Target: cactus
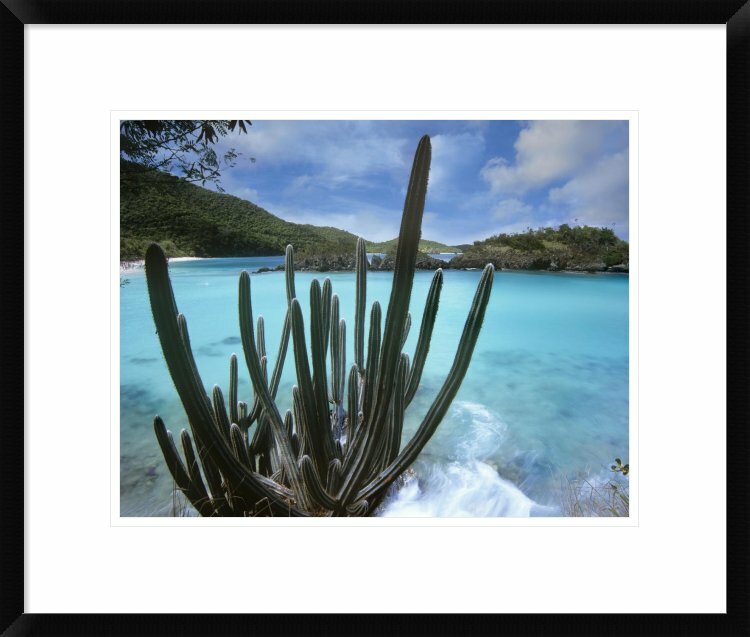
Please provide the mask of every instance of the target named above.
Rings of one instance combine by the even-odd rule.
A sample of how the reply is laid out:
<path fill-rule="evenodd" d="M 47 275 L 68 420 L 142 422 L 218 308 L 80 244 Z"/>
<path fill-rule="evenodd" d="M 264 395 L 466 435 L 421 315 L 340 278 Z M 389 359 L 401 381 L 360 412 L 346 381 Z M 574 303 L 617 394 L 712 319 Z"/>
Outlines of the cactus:
<path fill-rule="evenodd" d="M 393 482 L 413 463 L 445 415 L 465 376 L 483 321 L 493 282 L 493 265 L 484 267 L 452 366 L 443 385 L 412 439 L 402 446 L 404 414 L 417 391 L 429 349 L 443 282 L 442 270 L 435 271 L 426 302 L 413 362 L 402 352 L 411 324 L 409 308 L 431 156 L 429 137 L 421 138 L 414 160 L 403 213 L 392 288 L 383 330 L 381 307 L 377 301 L 371 305 L 369 335 L 365 334 L 367 260 L 364 240 L 358 239 L 356 250 L 356 293 L 354 327 L 354 360 L 347 370 L 345 321 L 339 317 L 339 300 L 327 278 L 322 285 L 314 279 L 310 288 L 310 330 L 309 357 L 303 316 L 295 288 L 293 247 L 288 245 L 285 258 L 287 314 L 269 383 L 264 320 L 259 317 L 254 331 L 251 298 L 251 279 L 247 272 L 241 273 L 239 284 L 239 317 L 242 346 L 254 393 L 252 403 L 238 401 L 238 360 L 234 354 L 230 360 L 229 406 L 217 385 L 208 396 L 192 355 L 186 319 L 178 312 L 168 274 L 166 258 L 159 245 L 151 244 L 146 254 L 146 275 L 153 316 L 167 366 L 187 415 L 192 436 L 184 429 L 181 434 L 184 462 L 160 416 L 153 421 L 157 439 L 175 483 L 202 516 L 242 516 L 263 514 L 277 516 L 371 516 Z M 275 401 L 290 339 L 297 381 L 292 391 L 293 408 L 282 416 Z"/>

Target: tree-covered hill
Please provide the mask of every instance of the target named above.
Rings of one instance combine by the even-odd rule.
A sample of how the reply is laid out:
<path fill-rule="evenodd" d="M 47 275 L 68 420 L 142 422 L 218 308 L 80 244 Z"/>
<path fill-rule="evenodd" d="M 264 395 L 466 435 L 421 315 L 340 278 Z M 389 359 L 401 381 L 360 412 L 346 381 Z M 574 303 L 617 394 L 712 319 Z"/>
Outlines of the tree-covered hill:
<path fill-rule="evenodd" d="M 419 251 L 426 253 L 448 253 L 461 252 L 458 248 L 434 241 L 421 239 L 419 243 Z M 398 242 L 398 237 L 384 242 L 367 242 L 367 248 L 368 252 L 383 253 L 395 253 Z"/>
<path fill-rule="evenodd" d="M 314 250 L 336 253 L 355 251 L 356 235 L 335 228 L 291 223 L 279 218 L 252 203 L 233 196 L 210 191 L 164 172 L 153 170 L 145 171 L 135 170 L 121 171 L 120 184 L 120 260 L 142 259 L 149 242 L 158 241 L 170 256 L 190 256 L 215 257 L 282 255 L 287 244 L 293 244 L 298 251 Z"/>
<path fill-rule="evenodd" d="M 564 223 L 558 228 L 543 228 L 516 234 L 499 234 L 475 243 L 460 255 L 452 258 L 449 268 L 483 267 L 490 262 L 498 268 L 513 269 L 603 271 L 609 269 L 627 272 L 629 264 L 629 244 L 618 238 L 611 229 L 586 226 L 571 227 Z"/>

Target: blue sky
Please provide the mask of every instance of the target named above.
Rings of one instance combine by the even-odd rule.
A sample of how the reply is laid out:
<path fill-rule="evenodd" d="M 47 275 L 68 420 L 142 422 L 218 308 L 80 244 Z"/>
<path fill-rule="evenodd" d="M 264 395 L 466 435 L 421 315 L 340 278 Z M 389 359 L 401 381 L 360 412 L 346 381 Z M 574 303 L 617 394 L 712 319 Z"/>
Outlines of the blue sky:
<path fill-rule="evenodd" d="M 229 135 L 217 144 L 218 152 L 233 147 L 242 154 L 234 168 L 222 172 L 222 185 L 227 193 L 250 200 L 287 221 L 335 226 L 375 241 L 397 237 L 405 192 L 414 151 L 421 135 L 431 135 L 433 152 L 422 237 L 450 244 L 470 243 L 500 232 L 519 232 L 529 227 L 556 226 L 563 223 L 612 227 L 618 236 L 628 239 L 628 121 L 280 121 L 254 120 L 247 135 Z"/>

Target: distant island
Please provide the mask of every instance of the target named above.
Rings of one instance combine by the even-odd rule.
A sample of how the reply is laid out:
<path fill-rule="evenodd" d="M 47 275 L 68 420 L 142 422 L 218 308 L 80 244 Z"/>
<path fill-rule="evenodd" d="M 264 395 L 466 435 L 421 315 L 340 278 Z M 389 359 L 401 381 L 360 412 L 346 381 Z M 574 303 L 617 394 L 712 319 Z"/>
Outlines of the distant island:
<path fill-rule="evenodd" d="M 282 255 L 287 244 L 293 244 L 297 253 L 296 265 L 299 269 L 323 271 L 353 269 L 357 235 L 335 228 L 287 222 L 251 202 L 230 195 L 212 192 L 162 171 L 120 171 L 120 260 L 125 261 L 142 259 L 149 244 L 157 241 L 169 257 L 225 257 Z M 617 237 L 611 228 L 563 225 L 556 228 L 531 229 L 519 234 L 499 234 L 474 243 L 452 246 L 426 239 L 420 240 L 417 269 L 474 269 L 491 262 L 498 269 L 599 272 L 629 272 L 629 244 Z M 385 255 L 372 258 L 371 269 L 392 270 L 398 240 L 394 238 L 384 242 L 366 241 L 368 252 Z M 456 255 L 448 262 L 429 256 L 436 253 Z"/>
<path fill-rule="evenodd" d="M 436 241 L 421 239 L 419 243 L 419 251 L 430 254 L 440 254 L 461 253 L 462 249 L 456 246 L 450 246 Z M 395 253 L 398 242 L 398 237 L 384 242 L 366 242 L 368 252 L 373 253 Z"/>

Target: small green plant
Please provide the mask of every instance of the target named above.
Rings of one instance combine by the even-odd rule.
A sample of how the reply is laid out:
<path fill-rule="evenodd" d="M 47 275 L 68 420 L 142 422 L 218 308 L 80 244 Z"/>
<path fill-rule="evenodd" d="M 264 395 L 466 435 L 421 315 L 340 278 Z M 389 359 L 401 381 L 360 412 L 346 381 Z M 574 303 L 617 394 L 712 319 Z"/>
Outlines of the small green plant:
<path fill-rule="evenodd" d="M 627 479 L 616 477 L 607 480 L 603 483 L 589 481 L 586 477 L 582 476 L 573 479 L 563 476 L 561 483 L 561 510 L 564 515 L 570 517 L 629 517 L 629 487 Z M 627 477 L 629 473 L 629 464 L 622 465 L 621 459 L 616 458 L 615 463 L 610 467 L 612 471 Z"/>
<path fill-rule="evenodd" d="M 620 458 L 615 458 L 615 464 L 611 465 L 611 470 L 615 472 L 619 472 L 623 474 L 621 475 L 627 476 L 629 472 L 629 464 L 623 465 Z"/>
<path fill-rule="evenodd" d="M 449 374 L 413 437 L 402 446 L 403 415 L 417 391 L 429 349 L 443 282 L 442 270 L 436 271 L 427 297 L 413 363 L 403 349 L 411 323 L 409 308 L 431 156 L 430 139 L 425 135 L 418 144 L 403 212 L 390 299 L 382 332 L 382 309 L 377 301 L 371 306 L 369 335 L 365 335 L 367 257 L 364 240 L 359 239 L 356 247 L 354 341 L 354 363 L 346 370 L 346 322 L 339 317 L 339 301 L 329 279 L 310 283 L 309 344 L 295 285 L 293 248 L 287 246 L 285 266 L 287 312 L 273 369 L 266 351 L 264 318 L 253 319 L 250 275 L 243 271 L 239 283 L 239 323 L 243 352 L 255 395 L 251 402 L 238 401 L 238 358 L 233 354 L 230 360 L 228 406 L 218 385 L 208 397 L 192 354 L 186 319 L 178 312 L 163 251 L 153 243 L 146 252 L 146 275 L 152 311 L 165 360 L 188 418 L 192 435 L 183 428 L 180 437 L 185 459 L 178 452 L 172 436 L 159 416 L 154 419 L 154 429 L 169 469 L 177 485 L 202 516 L 306 516 L 313 515 L 360 516 L 373 514 L 392 483 L 410 467 L 443 419 L 465 376 L 483 321 L 495 274 L 492 264 L 484 268 Z M 275 401 L 290 339 L 298 383 L 292 389 L 293 409 L 281 414 Z"/>

